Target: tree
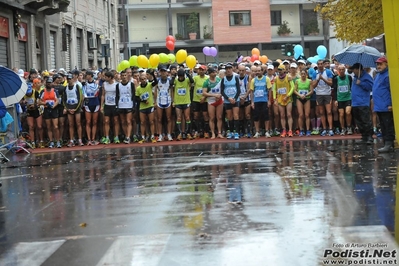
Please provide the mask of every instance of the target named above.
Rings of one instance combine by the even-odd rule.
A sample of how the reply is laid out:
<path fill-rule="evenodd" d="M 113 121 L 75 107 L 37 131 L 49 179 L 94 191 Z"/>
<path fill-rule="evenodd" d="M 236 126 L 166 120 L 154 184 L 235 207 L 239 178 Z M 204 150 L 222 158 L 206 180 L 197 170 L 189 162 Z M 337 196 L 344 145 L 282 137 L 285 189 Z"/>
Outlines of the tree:
<path fill-rule="evenodd" d="M 323 19 L 329 20 L 335 27 L 336 35 L 337 39 L 342 40 L 346 40 L 350 42 L 361 42 L 367 38 L 376 36 L 384 32 L 382 5 L 382 0 L 327 0 L 327 3 L 323 4 L 317 4 L 315 11 L 319 11 Z"/>

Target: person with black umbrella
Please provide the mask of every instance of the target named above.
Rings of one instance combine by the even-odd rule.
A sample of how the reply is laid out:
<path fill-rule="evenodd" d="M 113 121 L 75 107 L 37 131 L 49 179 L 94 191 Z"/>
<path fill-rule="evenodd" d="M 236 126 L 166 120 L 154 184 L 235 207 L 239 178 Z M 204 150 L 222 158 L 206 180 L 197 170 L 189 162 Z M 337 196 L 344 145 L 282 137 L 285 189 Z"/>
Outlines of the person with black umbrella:
<path fill-rule="evenodd" d="M 353 71 L 355 75 L 352 82 L 352 110 L 353 118 L 362 136 L 361 140 L 355 143 L 361 144 L 365 144 L 372 145 L 374 141 L 372 137 L 373 131 L 371 119 L 370 104 L 370 93 L 372 89 L 373 85 L 373 80 L 371 76 L 365 71 L 360 63 L 357 63 L 352 66 Z"/>

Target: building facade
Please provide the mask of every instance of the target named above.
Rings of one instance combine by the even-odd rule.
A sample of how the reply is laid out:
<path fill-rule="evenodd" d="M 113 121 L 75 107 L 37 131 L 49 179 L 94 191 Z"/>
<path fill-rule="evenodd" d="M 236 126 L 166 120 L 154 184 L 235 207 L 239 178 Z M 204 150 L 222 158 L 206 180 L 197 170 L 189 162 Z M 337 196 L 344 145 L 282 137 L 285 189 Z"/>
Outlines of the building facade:
<path fill-rule="evenodd" d="M 0 65 L 28 70 L 34 68 L 41 70 L 46 70 L 63 68 L 69 70 L 76 68 L 101 67 L 115 67 L 115 60 L 119 55 L 118 45 L 117 6 L 112 0 L 37 0 L 0 0 Z"/>
<path fill-rule="evenodd" d="M 169 35 L 176 36 L 175 52 L 179 49 L 187 49 L 188 53 L 194 55 L 200 62 L 225 61 L 232 61 L 239 55 L 251 55 L 251 50 L 255 47 L 270 58 L 275 59 L 284 57 L 282 50 L 282 45 L 291 44 L 303 44 L 305 56 L 312 56 L 316 54 L 317 46 L 322 45 L 328 47 L 329 33 L 328 23 L 320 19 L 318 15 L 314 10 L 315 4 L 305 0 L 238 0 L 231 2 L 220 0 L 119 0 L 118 20 L 121 33 L 120 37 L 121 57 L 126 59 L 135 54 L 169 53 L 165 46 L 165 38 Z M 190 40 L 188 34 L 188 21 L 192 13 L 196 14 L 198 18 L 197 36 L 194 40 Z M 202 52 L 203 46 L 215 46 L 218 50 L 217 58 L 206 57 Z M 285 22 L 287 22 L 292 33 L 282 36 L 277 33 L 279 26 Z"/>

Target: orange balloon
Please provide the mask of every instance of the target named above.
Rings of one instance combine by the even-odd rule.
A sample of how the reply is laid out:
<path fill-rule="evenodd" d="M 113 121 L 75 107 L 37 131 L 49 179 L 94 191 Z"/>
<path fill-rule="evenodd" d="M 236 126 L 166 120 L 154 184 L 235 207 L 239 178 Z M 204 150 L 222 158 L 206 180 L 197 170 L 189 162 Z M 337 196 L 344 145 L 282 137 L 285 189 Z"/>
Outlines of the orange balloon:
<path fill-rule="evenodd" d="M 275 60 L 281 64 L 282 62 L 282 60 L 280 59 Z"/>
<path fill-rule="evenodd" d="M 268 60 L 268 57 L 266 55 L 262 55 L 259 60 L 264 64 L 266 64 Z"/>
<path fill-rule="evenodd" d="M 256 55 L 260 56 L 260 52 L 258 48 L 253 48 L 252 51 L 252 55 Z"/>

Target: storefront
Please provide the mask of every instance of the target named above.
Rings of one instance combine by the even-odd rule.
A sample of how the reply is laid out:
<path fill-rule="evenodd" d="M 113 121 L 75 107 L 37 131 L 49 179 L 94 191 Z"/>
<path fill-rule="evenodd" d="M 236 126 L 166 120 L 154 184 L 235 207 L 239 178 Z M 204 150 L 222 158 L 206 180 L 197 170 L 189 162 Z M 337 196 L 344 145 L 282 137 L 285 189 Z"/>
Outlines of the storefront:
<path fill-rule="evenodd" d="M 8 50 L 9 30 L 9 19 L 4 17 L 0 16 L 0 65 L 4 66 L 9 67 L 8 62 L 8 54 L 9 50 Z"/>

